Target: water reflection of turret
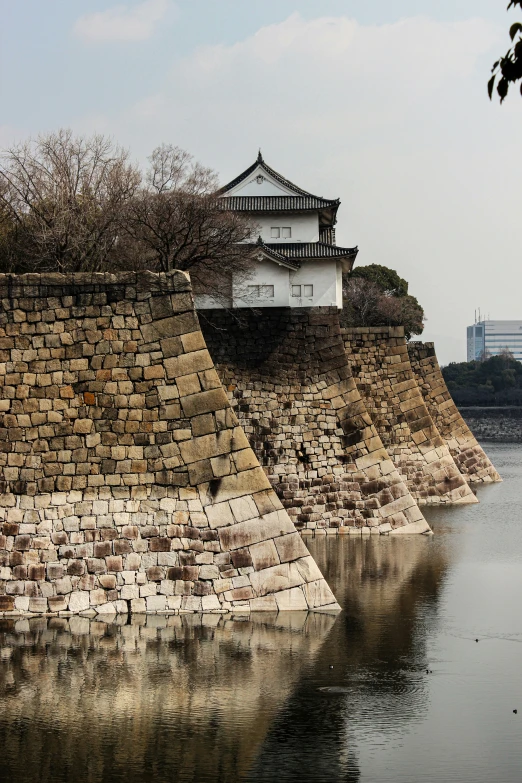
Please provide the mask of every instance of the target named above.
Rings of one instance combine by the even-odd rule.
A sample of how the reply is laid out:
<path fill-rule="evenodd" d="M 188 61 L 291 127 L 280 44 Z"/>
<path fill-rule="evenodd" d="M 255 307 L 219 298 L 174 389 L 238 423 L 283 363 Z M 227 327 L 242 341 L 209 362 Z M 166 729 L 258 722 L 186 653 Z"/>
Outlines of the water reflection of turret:
<path fill-rule="evenodd" d="M 149 617 L 129 625 L 107 624 L 80 618 L 4 622 L 0 628 L 0 747 L 0 779 L 16 783 L 47 783 L 53 781 L 164 781 L 241 781 L 278 710 L 289 696 L 304 666 L 309 668 L 335 621 L 332 617 L 314 613 L 285 613 L 276 616 L 260 615 L 253 620 L 233 620 L 215 616 Z"/>
<path fill-rule="evenodd" d="M 271 728 L 249 775 L 248 781 L 270 781 L 269 770 L 298 768 L 301 772 L 300 782 L 342 781 L 349 783 L 360 779 L 358 744 L 361 738 L 379 744 L 402 736 L 426 713 L 428 693 L 425 673 L 430 666 L 427 645 L 428 631 L 436 621 L 437 605 L 448 565 L 443 542 L 429 537 L 411 537 L 407 539 L 376 537 L 331 540 L 325 537 L 310 541 L 309 548 L 344 609 L 310 670 L 306 672 Z M 281 774 L 280 781 L 298 779 Z"/>

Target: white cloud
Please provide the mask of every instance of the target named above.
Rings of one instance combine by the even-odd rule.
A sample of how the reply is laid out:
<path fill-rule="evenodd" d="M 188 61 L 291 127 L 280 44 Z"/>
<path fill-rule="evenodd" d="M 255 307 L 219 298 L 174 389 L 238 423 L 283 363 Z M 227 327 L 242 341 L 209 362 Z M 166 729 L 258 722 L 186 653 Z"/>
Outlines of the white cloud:
<path fill-rule="evenodd" d="M 519 184 L 521 180 L 520 131 L 522 104 L 514 95 L 502 107 L 487 100 L 486 85 L 491 65 L 504 45 L 505 31 L 479 18 L 446 24 L 425 17 L 411 18 L 393 24 L 365 26 L 345 17 L 305 20 L 296 13 L 282 23 L 261 28 L 254 35 L 232 45 L 205 47 L 171 66 L 169 80 L 113 121 L 112 133 L 144 158 L 162 140 L 180 145 L 219 171 L 226 182 L 252 162 L 260 146 L 268 163 L 309 191 L 342 199 L 337 233 L 339 244 L 360 244 L 360 264 L 383 263 L 398 270 L 428 312 L 426 339 L 435 332 L 444 336 L 441 360 L 465 358 L 465 327 L 479 304 L 495 318 L 521 318 L 519 295 L 522 279 L 518 254 Z"/>
<path fill-rule="evenodd" d="M 135 6 L 119 5 L 101 12 L 85 15 L 79 18 L 75 24 L 74 29 L 75 34 L 87 41 L 98 42 L 133 41 L 146 40 L 154 34 L 158 24 L 174 6 L 170 0 L 147 0 Z"/>

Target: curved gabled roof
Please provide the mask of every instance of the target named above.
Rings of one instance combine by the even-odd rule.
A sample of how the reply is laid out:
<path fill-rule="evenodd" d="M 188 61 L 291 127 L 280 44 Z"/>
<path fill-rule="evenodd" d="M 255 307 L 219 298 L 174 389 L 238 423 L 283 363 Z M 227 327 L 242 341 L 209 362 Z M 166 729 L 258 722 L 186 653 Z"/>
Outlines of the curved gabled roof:
<path fill-rule="evenodd" d="M 347 259 L 353 263 L 359 252 L 357 247 L 351 248 L 344 248 L 322 242 L 300 243 L 273 243 L 267 244 L 259 237 L 256 244 L 268 257 L 277 262 L 294 269 L 299 269 L 301 265 L 299 259 L 327 259 L 332 258 Z"/>
<path fill-rule="evenodd" d="M 218 190 L 218 194 L 223 195 L 235 187 L 247 178 L 256 168 L 260 167 L 269 175 L 282 185 L 290 190 L 299 196 L 312 197 L 322 201 L 324 200 L 329 202 L 333 201 L 338 203 L 338 200 L 328 200 L 310 193 L 304 190 L 285 178 L 266 164 L 260 150 L 257 159 L 257 160 L 241 174 L 222 188 Z"/>

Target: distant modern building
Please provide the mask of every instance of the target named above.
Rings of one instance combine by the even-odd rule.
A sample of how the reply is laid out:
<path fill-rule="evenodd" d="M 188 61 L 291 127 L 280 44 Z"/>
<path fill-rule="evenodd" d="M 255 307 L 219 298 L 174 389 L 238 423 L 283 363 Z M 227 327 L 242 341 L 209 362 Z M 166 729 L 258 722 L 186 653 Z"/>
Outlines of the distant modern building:
<path fill-rule="evenodd" d="M 506 350 L 513 354 L 515 359 L 522 361 L 522 320 L 510 321 L 484 320 L 467 327 L 467 361 L 479 360 L 485 358 L 498 355 Z"/>
<path fill-rule="evenodd" d="M 342 273 L 351 270 L 358 252 L 357 247 L 345 248 L 336 245 L 335 228 L 340 199 L 327 199 L 311 194 L 291 182 L 267 165 L 260 152 L 257 160 L 218 192 L 224 209 L 248 215 L 257 227 L 257 265 L 253 276 L 244 283 L 233 279 L 230 306 L 235 308 L 250 307 L 301 307 L 324 306 L 342 308 Z M 224 306 L 208 296 L 196 296 L 196 305 L 199 309 Z"/>

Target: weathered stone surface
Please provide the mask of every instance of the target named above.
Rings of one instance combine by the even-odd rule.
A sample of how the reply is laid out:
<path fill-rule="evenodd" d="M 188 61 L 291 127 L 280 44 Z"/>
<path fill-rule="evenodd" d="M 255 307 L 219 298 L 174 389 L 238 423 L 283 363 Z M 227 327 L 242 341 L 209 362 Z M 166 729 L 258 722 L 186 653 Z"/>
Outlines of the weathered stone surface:
<path fill-rule="evenodd" d="M 457 465 L 460 471 L 468 481 L 480 483 L 498 482 L 502 480 L 498 473 L 481 447 L 453 401 L 439 366 L 433 343 L 409 342 L 408 347 L 409 359 L 419 387 L 429 412 Z"/>
<path fill-rule="evenodd" d="M 222 388 L 194 314 L 189 283 L 183 272 L 166 275 L 37 275 L 0 278 L 0 444 L 0 576 L 0 614 L 49 613 L 63 612 L 111 615 L 130 611 L 156 613 L 261 611 L 319 606 L 316 589 L 307 605 L 303 585 L 323 580 L 295 528 L 258 462 Z M 336 602 L 325 582 L 320 594 L 327 608 Z M 296 587 L 301 597 L 285 594 Z M 286 592 L 278 605 L 277 594 Z"/>
<path fill-rule="evenodd" d="M 369 415 L 353 377 L 341 334 L 337 308 L 312 309 L 267 308 L 261 316 L 248 310 L 236 311 L 233 317 L 223 311 L 205 311 L 204 333 L 219 374 L 243 429 L 267 476 L 297 528 L 301 530 L 318 531 L 326 528 L 341 531 L 351 526 L 358 529 L 374 527 L 382 522 L 381 509 L 396 499 L 390 489 L 397 489 L 408 498 L 409 508 L 418 510 L 416 502 L 393 464 Z M 217 490 L 217 501 L 230 500 L 234 479 L 224 475 Z M 229 511 L 223 503 L 212 525 L 216 528 Z M 383 489 L 390 490 L 388 498 L 376 500 Z M 235 457 L 236 466 L 245 462 L 243 457 Z"/>
<path fill-rule="evenodd" d="M 346 352 L 352 365 L 357 386 L 373 423 L 400 476 L 419 505 L 436 504 L 476 503 L 477 499 L 456 465 L 427 408 L 411 366 L 403 327 L 362 327 L 341 330 Z M 410 507 L 402 498 L 391 502 L 388 510 L 380 509 L 380 514 L 384 519 Z"/>

